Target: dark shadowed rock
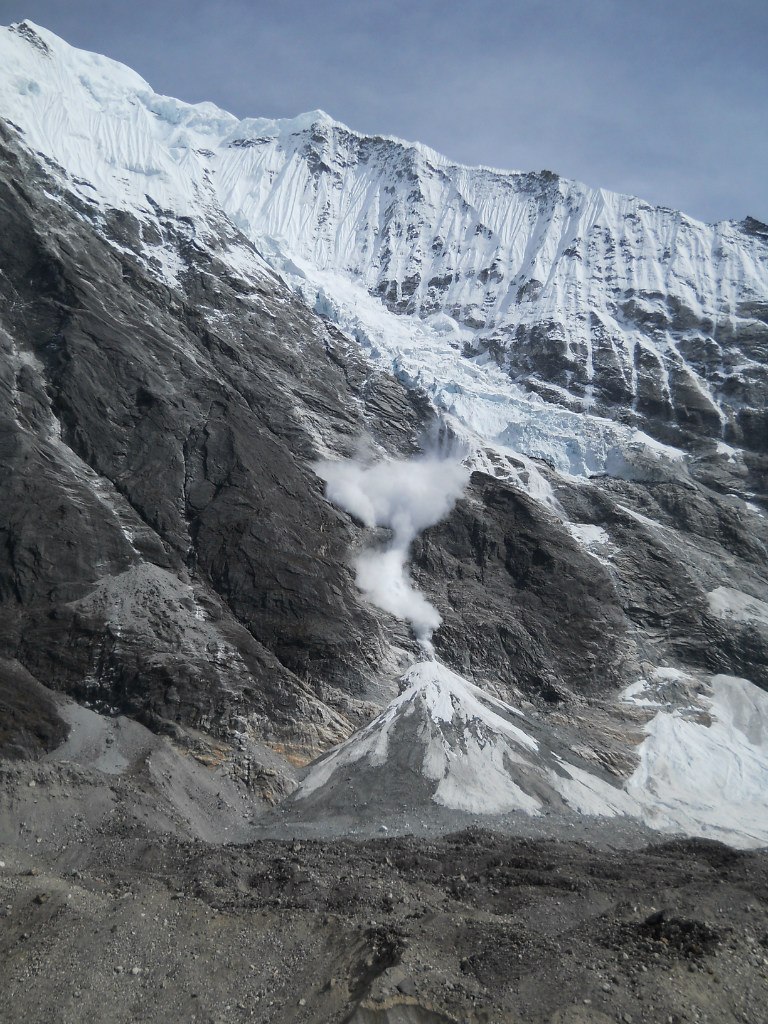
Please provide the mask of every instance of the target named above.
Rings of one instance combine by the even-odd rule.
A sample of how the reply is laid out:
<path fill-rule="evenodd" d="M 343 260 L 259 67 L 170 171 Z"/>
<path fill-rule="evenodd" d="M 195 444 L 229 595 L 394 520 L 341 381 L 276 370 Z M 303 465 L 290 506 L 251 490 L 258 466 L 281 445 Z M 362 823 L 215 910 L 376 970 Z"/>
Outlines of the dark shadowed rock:
<path fill-rule="evenodd" d="M 0 757 L 11 759 L 33 759 L 56 748 L 66 737 L 68 728 L 49 692 L 41 686 L 17 662 L 2 660 L 0 664 Z"/>
<path fill-rule="evenodd" d="M 510 485 L 475 472 L 467 494 L 447 520 L 430 529 L 414 543 L 414 575 L 443 613 L 443 623 L 435 637 L 436 647 L 457 670 L 472 673 L 492 673 L 500 682 L 519 687 L 534 696 L 557 685 L 586 692 L 605 689 L 620 679 L 627 624 L 611 577 L 602 565 L 577 545 L 560 521 L 525 494 Z"/>
<path fill-rule="evenodd" d="M 142 231 L 129 217 L 112 217 L 108 231 L 123 247 L 118 251 L 102 239 L 97 218 L 73 207 L 66 191 L 19 151 L 5 131 L 0 192 L 0 299 L 2 303 L 0 445 L 3 495 L 0 636 L 2 649 L 44 682 L 102 706 L 134 714 L 156 728 L 175 721 L 227 734 L 244 715 L 258 732 L 315 750 L 349 731 L 385 646 L 376 616 L 359 599 L 346 556 L 353 538 L 348 520 L 326 502 L 311 463 L 328 452 L 348 453 L 363 435 L 395 451 L 411 451 L 428 417 L 426 405 L 393 379 L 368 370 L 356 348 L 300 305 L 272 274 L 241 281 L 187 235 L 185 225 L 167 221 L 186 263 L 183 290 L 173 290 L 148 273 L 130 251 Z M 354 698 L 339 715 L 334 687 Z"/>

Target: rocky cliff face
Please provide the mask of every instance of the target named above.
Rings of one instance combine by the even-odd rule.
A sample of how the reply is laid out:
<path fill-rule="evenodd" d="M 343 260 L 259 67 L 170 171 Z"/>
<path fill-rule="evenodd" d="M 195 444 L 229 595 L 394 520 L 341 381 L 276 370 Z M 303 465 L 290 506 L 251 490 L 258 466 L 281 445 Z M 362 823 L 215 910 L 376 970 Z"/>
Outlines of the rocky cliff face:
<path fill-rule="evenodd" d="M 292 742 L 319 747 L 349 732 L 381 658 L 381 627 L 359 599 L 345 557 L 352 539 L 349 525 L 323 498 L 321 483 L 309 468 L 320 455 L 349 453 L 364 432 L 392 451 L 411 451 L 430 414 L 399 383 L 367 368 L 356 348 L 312 315 L 269 272 L 235 277 L 208 251 L 180 241 L 185 253 L 184 288 L 173 289 L 149 275 L 125 244 L 141 225 L 115 215 L 109 240 L 74 198 L 18 147 L 13 129 L 3 129 L 0 185 L 2 342 L 3 558 L 0 580 L 3 649 L 39 678 L 104 708 L 132 712 L 159 729 L 177 721 L 227 737 L 252 729 L 277 741 L 287 727 Z"/>
<path fill-rule="evenodd" d="M 287 759 L 305 762 L 362 726 L 396 695 L 399 675 L 421 655 L 405 623 L 365 600 L 355 584 L 354 554 L 382 537 L 326 499 L 317 460 L 408 457 L 431 435 L 460 441 L 473 476 L 457 507 L 411 546 L 413 580 L 443 616 L 432 642 L 439 659 L 506 702 L 524 704 L 538 724 L 619 786 L 633 776 L 651 711 L 630 713 L 619 695 L 643 679 L 656 695 L 643 708 L 670 709 L 700 725 L 709 713 L 696 694 L 721 692 L 711 679 L 731 676 L 768 689 L 768 531 L 766 524 L 768 230 L 754 220 L 709 226 L 631 198 L 596 192 L 554 176 L 461 168 L 423 147 L 354 133 L 317 112 L 291 121 L 239 120 L 209 104 L 192 106 L 156 94 L 132 71 L 26 24 L 0 31 L 0 649 L 5 683 L 0 698 L 26 729 L 20 742 L 1 736 L 6 750 L 41 752 L 61 738 L 48 691 L 63 690 L 105 714 L 124 713 L 171 737 L 273 799 L 292 785 Z M 754 757 L 768 758 L 762 737 Z"/>

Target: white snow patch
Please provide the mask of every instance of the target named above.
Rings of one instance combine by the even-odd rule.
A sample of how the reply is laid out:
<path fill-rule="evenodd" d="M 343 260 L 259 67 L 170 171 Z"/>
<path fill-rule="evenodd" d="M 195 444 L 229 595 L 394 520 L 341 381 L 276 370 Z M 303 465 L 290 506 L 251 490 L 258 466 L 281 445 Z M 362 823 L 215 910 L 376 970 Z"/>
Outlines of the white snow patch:
<path fill-rule="evenodd" d="M 628 703 L 641 707 L 650 707 L 657 708 L 662 706 L 662 702 L 655 696 L 650 696 L 649 684 L 646 679 L 640 679 L 628 686 L 622 693 L 620 699 Z"/>
<path fill-rule="evenodd" d="M 686 681 L 692 678 L 689 674 L 678 668 L 671 666 L 659 666 L 653 669 L 653 676 L 657 679 L 664 681 Z"/>
<path fill-rule="evenodd" d="M 589 548 L 593 546 L 603 546 L 610 543 L 610 536 L 604 528 L 595 525 L 587 524 L 580 524 L 568 523 L 566 525 L 569 532 L 574 538 L 579 543 L 585 547 Z"/>
<path fill-rule="evenodd" d="M 710 611 L 721 618 L 739 622 L 757 622 L 768 626 L 768 604 L 743 592 L 727 587 L 719 587 L 707 594 Z"/>
<path fill-rule="evenodd" d="M 699 699 L 708 713 L 703 715 L 683 710 L 659 711 L 646 726 L 646 738 L 640 748 L 640 763 L 626 785 L 627 793 L 637 801 L 643 820 L 653 828 L 721 839 L 738 846 L 756 846 L 768 844 L 768 695 L 748 680 L 722 675 L 711 677 L 706 695 Z"/>
<path fill-rule="evenodd" d="M 576 542 L 586 550 L 591 556 L 604 565 L 610 567 L 611 563 L 609 557 L 616 549 L 608 533 L 604 528 L 590 524 L 578 524 L 565 522 L 565 526 Z"/>
<path fill-rule="evenodd" d="M 652 437 L 643 431 L 636 430 L 632 432 L 631 443 L 638 444 L 647 450 L 653 452 L 666 459 L 673 462 L 680 462 L 685 460 L 685 453 L 681 450 L 665 444 Z"/>
<path fill-rule="evenodd" d="M 587 771 L 561 759 L 556 757 L 567 776 L 553 775 L 553 783 L 567 804 L 574 810 L 582 814 L 606 817 L 633 814 L 636 810 L 635 802 L 625 791 L 616 787 Z"/>
<path fill-rule="evenodd" d="M 726 455 L 728 461 L 732 463 L 736 461 L 736 456 L 740 454 L 739 450 L 721 441 L 718 441 L 716 447 L 717 454 Z"/>

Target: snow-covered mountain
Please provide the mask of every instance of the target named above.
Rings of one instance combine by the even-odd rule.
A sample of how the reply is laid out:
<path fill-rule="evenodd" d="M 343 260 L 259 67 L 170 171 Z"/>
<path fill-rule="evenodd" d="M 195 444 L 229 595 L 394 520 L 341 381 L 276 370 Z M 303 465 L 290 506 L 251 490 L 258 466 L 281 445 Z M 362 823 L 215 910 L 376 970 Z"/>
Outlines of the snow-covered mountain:
<path fill-rule="evenodd" d="M 659 828 L 761 844 L 768 836 L 760 792 L 765 783 L 768 668 L 768 528 L 765 514 L 768 456 L 768 228 L 753 219 L 707 226 L 670 210 L 540 173 L 462 167 L 418 144 L 358 134 L 318 111 L 287 120 L 239 119 L 215 107 L 159 96 L 133 71 L 26 22 L 0 30 L 0 487 L 0 672 L 84 699 L 104 714 L 126 713 L 226 770 L 249 791 L 277 801 L 293 786 L 294 769 L 339 744 L 311 768 L 290 803 L 294 814 L 380 794 L 470 813 L 552 812 L 631 816 Z M 440 439 L 442 463 L 412 462 L 425 436 Z M 414 604 L 430 612 L 419 646 L 409 628 Z M 354 473 L 328 471 L 343 459 L 354 460 Z"/>
<path fill-rule="evenodd" d="M 217 233 L 223 220 L 237 227 L 315 308 L 364 342 L 383 363 L 422 387 L 469 432 L 549 460 L 570 471 L 603 470 L 607 452 L 636 426 L 679 446 L 692 433 L 764 450 L 768 436 L 765 408 L 768 391 L 768 228 L 753 220 L 706 225 L 671 210 L 560 178 L 551 172 L 526 173 L 460 166 L 419 144 L 354 132 L 317 110 L 288 120 L 235 117 L 207 103 L 192 105 L 158 95 L 134 72 L 106 58 L 76 50 L 28 22 L 3 31 L 0 41 L 0 99 L 3 115 L 21 128 L 26 144 L 65 169 L 84 202 L 130 211 L 144 224 L 156 224 L 161 213 L 191 219 L 198 239 Z M 176 247 L 145 227 L 135 244 L 173 280 L 183 266 Z M 565 410 L 596 413 L 598 418 L 575 421 Z M 610 428 L 600 416 L 618 419 L 626 428 Z M 542 410 L 537 395 L 559 408 Z"/>
<path fill-rule="evenodd" d="M 392 311 L 425 321 L 436 333 L 451 336 L 466 356 L 488 356 L 527 387 L 566 407 L 602 412 L 629 407 L 638 422 L 655 418 L 697 431 L 761 443 L 765 425 L 761 412 L 765 390 L 767 253 L 768 229 L 751 223 L 701 224 L 679 213 L 557 177 L 549 172 L 521 173 L 460 166 L 418 144 L 361 135 L 317 112 L 289 122 L 243 122 L 209 166 L 221 204 L 252 237 L 263 239 L 290 273 L 292 261 L 312 280 L 312 270 L 336 274 L 361 285 Z"/>

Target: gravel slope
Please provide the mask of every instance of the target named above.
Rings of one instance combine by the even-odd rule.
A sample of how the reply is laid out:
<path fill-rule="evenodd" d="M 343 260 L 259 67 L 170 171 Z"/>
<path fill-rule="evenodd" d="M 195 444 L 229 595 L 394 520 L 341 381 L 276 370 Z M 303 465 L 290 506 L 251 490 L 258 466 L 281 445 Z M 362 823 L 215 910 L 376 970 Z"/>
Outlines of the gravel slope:
<path fill-rule="evenodd" d="M 0 958 L 3 1022 L 158 1021 L 263 1022 L 475 1022 L 740 1021 L 757 1024 L 768 1019 L 768 859 L 764 853 L 738 853 L 701 841 L 676 842 L 639 851 L 596 852 L 583 844 L 509 838 L 478 829 L 434 840 L 406 838 L 353 842 L 268 842 L 232 847 L 133 838 L 125 848 L 112 844 L 81 852 L 90 865 L 61 871 L 42 858 L 6 846 L 2 848 Z"/>

